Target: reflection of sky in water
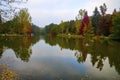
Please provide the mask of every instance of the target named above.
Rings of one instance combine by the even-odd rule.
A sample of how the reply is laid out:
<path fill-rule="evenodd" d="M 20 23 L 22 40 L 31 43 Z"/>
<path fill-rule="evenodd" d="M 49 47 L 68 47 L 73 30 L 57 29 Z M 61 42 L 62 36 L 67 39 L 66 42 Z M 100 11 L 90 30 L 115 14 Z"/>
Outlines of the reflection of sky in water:
<path fill-rule="evenodd" d="M 76 57 L 74 55 L 75 51 L 73 51 L 66 49 L 61 49 L 58 45 L 54 46 L 50 46 L 49 44 L 45 44 L 44 40 L 42 40 L 37 43 L 37 44 L 32 47 L 32 54 L 28 63 L 24 62 L 19 59 L 17 59 L 14 53 L 11 49 L 6 50 L 3 55 L 4 56 L 0 59 L 0 63 L 5 63 L 11 66 L 15 70 L 18 72 L 24 77 L 28 79 L 33 79 L 31 78 L 38 80 L 42 79 L 43 80 L 58 80 L 62 79 L 69 80 L 80 80 L 82 76 L 83 77 L 85 78 L 89 77 L 90 79 L 94 78 L 99 79 L 97 78 L 102 79 L 115 80 L 116 78 L 120 78 L 117 74 L 114 68 L 111 68 L 110 69 L 108 60 L 105 60 L 103 69 L 104 70 L 100 71 L 96 68 L 96 66 L 93 67 L 91 62 L 90 55 L 88 55 L 85 63 L 78 63 Z"/>

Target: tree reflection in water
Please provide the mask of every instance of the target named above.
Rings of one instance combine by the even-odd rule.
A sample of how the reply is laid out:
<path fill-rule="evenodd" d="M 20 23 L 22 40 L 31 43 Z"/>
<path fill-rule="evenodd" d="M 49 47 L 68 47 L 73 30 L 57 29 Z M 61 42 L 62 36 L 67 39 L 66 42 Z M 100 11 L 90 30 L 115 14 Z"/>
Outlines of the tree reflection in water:
<path fill-rule="evenodd" d="M 97 68 L 98 68 L 101 72 L 105 64 L 104 62 L 107 60 L 108 60 L 110 68 L 111 67 L 115 67 L 116 71 L 120 74 L 120 49 L 119 51 L 120 47 L 120 42 L 110 41 L 103 40 L 97 41 L 92 40 L 88 39 L 89 40 L 83 39 L 73 39 L 53 37 L 44 37 L 46 43 L 52 46 L 58 45 L 62 48 L 60 49 L 68 49 L 76 51 L 75 54 L 74 54 L 77 59 L 77 60 L 79 63 L 83 63 L 85 62 L 88 55 L 91 55 L 91 64 Z M 1 58 L 3 54 L 6 49 L 12 49 L 15 53 L 16 57 L 21 59 L 22 61 L 27 62 L 28 62 L 32 53 L 32 51 L 31 46 L 32 46 L 37 43 L 38 40 L 39 42 L 40 37 L 0 37 L 0 56 Z"/>
<path fill-rule="evenodd" d="M 27 62 L 29 61 L 30 56 L 32 53 L 32 51 L 31 46 L 37 42 L 40 38 L 41 37 L 0 37 L 0 57 L 1 59 L 2 55 L 6 49 L 12 49 L 15 53 L 16 57 L 21 59 L 22 61 Z"/>
<path fill-rule="evenodd" d="M 77 39 L 61 38 L 57 38 L 59 37 L 53 38 L 49 37 L 45 37 L 45 42 L 51 45 L 52 46 L 54 46 L 58 44 L 61 48 L 62 50 L 63 48 L 66 49 L 74 50 L 76 51 L 75 53 L 75 57 L 76 57 L 78 62 L 81 63 L 82 61 L 82 63 L 86 61 L 87 55 L 90 54 L 91 56 L 91 62 L 93 66 L 97 66 L 95 67 L 97 68 L 101 71 L 103 69 L 104 65 L 104 61 L 107 59 L 108 59 L 110 67 L 115 67 L 116 71 L 120 74 L 120 49 L 119 51 L 120 47 L 120 42 L 111 41 L 105 40 L 96 41 L 88 39 Z"/>

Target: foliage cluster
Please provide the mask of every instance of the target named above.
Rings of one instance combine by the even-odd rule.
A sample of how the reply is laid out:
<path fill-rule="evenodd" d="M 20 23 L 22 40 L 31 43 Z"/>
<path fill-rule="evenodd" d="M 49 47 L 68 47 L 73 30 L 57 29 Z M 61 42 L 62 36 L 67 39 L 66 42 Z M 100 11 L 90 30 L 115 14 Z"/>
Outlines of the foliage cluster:
<path fill-rule="evenodd" d="M 58 24 L 59 25 L 53 23 L 49 25 L 45 26 L 45 28 L 41 30 L 44 34 L 57 35 L 61 35 L 59 34 L 64 35 L 62 34 L 67 35 L 83 35 L 81 36 L 91 35 L 89 34 L 96 36 L 103 36 L 110 37 L 110 38 L 119 40 L 120 38 L 120 21 L 119 23 L 120 17 L 120 11 L 116 11 L 116 8 L 113 12 L 113 14 L 106 14 L 107 8 L 106 4 L 104 4 L 99 7 L 100 9 L 100 13 L 97 7 L 96 6 L 94 12 L 93 10 L 93 14 L 92 16 L 88 16 L 88 14 L 86 10 L 82 10 L 81 8 L 76 18 L 76 20 L 64 21 L 66 22 L 62 21 L 60 22 L 62 23 Z"/>
<path fill-rule="evenodd" d="M 21 9 L 15 6 L 17 4 L 24 3 L 28 1 L 26 0 L 1 0 L 0 3 L 0 35 L 5 36 L 9 35 L 10 36 L 23 35 L 27 36 L 25 35 L 31 35 L 32 33 L 36 35 L 40 34 L 40 30 L 39 27 L 33 24 L 31 24 L 31 17 L 28 11 L 28 9 L 24 8 Z"/>
<path fill-rule="evenodd" d="M 0 29 L 0 34 L 16 34 L 27 35 L 32 33 L 31 20 L 31 16 L 29 14 L 27 9 L 25 8 L 22 9 L 15 15 L 13 19 L 5 22 L 1 22 Z M 0 21 L 2 21 L 1 19 Z"/>

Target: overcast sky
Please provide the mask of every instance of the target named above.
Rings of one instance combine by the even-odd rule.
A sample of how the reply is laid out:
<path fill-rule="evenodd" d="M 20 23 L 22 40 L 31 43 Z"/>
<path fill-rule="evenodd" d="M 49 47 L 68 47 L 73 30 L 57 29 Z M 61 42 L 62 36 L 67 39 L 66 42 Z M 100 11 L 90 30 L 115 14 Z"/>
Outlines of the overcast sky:
<path fill-rule="evenodd" d="M 88 15 L 90 16 L 92 15 L 94 10 L 96 6 L 98 7 L 104 3 L 106 4 L 108 9 L 107 8 L 107 13 L 111 13 L 114 9 L 115 7 L 118 11 L 120 7 L 120 0 L 28 0 L 27 4 L 24 4 L 25 7 L 29 9 L 28 10 L 32 18 L 32 22 L 40 27 L 45 27 L 43 26 L 47 25 L 51 23 L 55 23 L 58 24 L 62 21 L 60 20 L 66 21 L 70 20 L 74 20 L 77 15 L 79 10 L 82 9 L 86 9 L 88 11 Z"/>

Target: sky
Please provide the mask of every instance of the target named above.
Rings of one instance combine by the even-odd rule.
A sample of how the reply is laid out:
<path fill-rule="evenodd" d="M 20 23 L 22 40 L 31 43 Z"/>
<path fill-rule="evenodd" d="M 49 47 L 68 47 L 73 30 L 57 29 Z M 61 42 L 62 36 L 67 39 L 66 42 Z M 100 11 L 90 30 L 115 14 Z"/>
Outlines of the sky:
<path fill-rule="evenodd" d="M 94 12 L 95 7 L 98 7 L 104 3 L 107 5 L 107 13 L 112 13 L 115 7 L 118 11 L 120 7 L 120 0 L 28 0 L 28 2 L 22 6 L 24 6 L 24 7 L 28 8 L 28 12 L 29 12 L 32 18 L 32 23 L 34 23 L 34 24 L 39 26 L 40 27 L 44 27 L 45 25 L 49 25 L 51 23 L 59 24 L 62 21 L 66 21 L 75 20 L 75 18 L 78 14 L 78 11 L 81 9 L 86 9 L 88 11 L 88 15 L 90 16 L 93 15 L 93 10 Z"/>

